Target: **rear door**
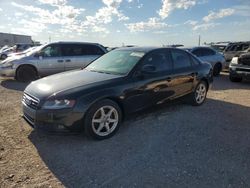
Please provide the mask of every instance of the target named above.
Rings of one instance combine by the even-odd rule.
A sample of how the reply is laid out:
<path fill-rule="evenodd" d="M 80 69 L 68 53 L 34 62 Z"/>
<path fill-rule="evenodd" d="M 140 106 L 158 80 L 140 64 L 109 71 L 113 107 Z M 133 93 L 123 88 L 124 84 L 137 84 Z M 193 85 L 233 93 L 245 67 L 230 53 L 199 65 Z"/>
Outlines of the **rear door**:
<path fill-rule="evenodd" d="M 192 63 L 190 55 L 185 51 L 177 49 L 171 49 L 171 53 L 173 62 L 174 69 L 170 87 L 172 87 L 175 92 L 174 98 L 175 97 L 183 95 L 184 95 L 192 91 L 194 82 L 196 78 L 197 74 L 192 65 Z"/>
<path fill-rule="evenodd" d="M 37 62 L 38 70 L 42 76 L 45 76 L 61 72 L 65 71 L 64 70 L 64 60 L 62 56 L 61 45 L 59 44 L 50 44 L 52 45 L 45 46 L 41 51 L 41 56 L 39 57 L 38 58 Z"/>
<path fill-rule="evenodd" d="M 64 44 L 63 47 L 63 52 L 65 63 L 65 70 L 69 70 L 76 69 L 84 67 L 94 60 L 99 57 L 99 56 L 104 54 L 104 51 L 103 51 L 98 47 L 94 45 L 88 44 L 82 44 L 78 43 L 74 44 L 73 43 L 71 44 Z"/>

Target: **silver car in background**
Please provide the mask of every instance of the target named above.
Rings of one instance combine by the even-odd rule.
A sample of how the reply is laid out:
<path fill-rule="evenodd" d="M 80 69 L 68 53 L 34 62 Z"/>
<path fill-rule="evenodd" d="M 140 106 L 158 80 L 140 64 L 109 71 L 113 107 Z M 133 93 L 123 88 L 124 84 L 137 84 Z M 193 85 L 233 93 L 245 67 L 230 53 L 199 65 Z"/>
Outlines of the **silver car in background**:
<path fill-rule="evenodd" d="M 8 58 L 0 64 L 0 76 L 13 77 L 19 81 L 30 81 L 34 80 L 38 78 L 62 72 L 80 68 L 84 67 L 94 60 L 106 53 L 107 51 L 102 45 L 95 43 L 71 42 L 56 42 L 37 47 L 36 49 L 23 55 L 15 56 Z"/>
<path fill-rule="evenodd" d="M 213 75 L 215 76 L 219 76 L 221 71 L 227 67 L 225 59 L 223 55 L 215 50 L 209 47 L 193 47 L 191 48 L 184 48 L 187 50 L 198 57 L 201 61 L 210 63 L 212 65 L 213 69 Z"/>

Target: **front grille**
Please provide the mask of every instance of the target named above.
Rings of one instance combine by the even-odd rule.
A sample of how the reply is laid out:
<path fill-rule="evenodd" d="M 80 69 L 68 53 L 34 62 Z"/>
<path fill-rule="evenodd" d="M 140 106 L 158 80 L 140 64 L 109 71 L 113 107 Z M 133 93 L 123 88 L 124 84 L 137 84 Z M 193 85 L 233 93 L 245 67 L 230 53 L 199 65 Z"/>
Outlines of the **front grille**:
<path fill-rule="evenodd" d="M 29 124 L 33 127 L 34 127 L 34 124 L 35 120 L 27 114 L 25 112 L 23 116 L 26 121 L 28 121 Z"/>
<path fill-rule="evenodd" d="M 239 58 L 239 62 L 237 63 L 244 65 L 250 66 L 250 57 L 248 58 Z"/>
<path fill-rule="evenodd" d="M 37 109 L 39 104 L 39 99 L 36 98 L 28 94 L 24 93 L 22 101 L 24 103 L 28 106 L 33 109 Z"/>

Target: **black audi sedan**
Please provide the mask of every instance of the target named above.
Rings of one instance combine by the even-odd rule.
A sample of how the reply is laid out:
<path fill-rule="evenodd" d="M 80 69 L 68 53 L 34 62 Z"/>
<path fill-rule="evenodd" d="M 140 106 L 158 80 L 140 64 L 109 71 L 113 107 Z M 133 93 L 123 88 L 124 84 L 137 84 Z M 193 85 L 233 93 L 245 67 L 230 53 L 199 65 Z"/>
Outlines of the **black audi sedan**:
<path fill-rule="evenodd" d="M 23 105 L 23 116 L 28 123 L 33 127 L 38 129 L 57 130 L 59 129 L 74 130 L 81 127 L 87 135 L 96 139 L 103 139 L 108 138 L 116 133 L 122 121 L 125 114 L 132 113 L 145 108 L 187 95 L 190 103 L 197 106 L 202 104 L 205 101 L 207 92 L 213 80 L 212 72 L 212 68 L 210 64 L 200 62 L 197 58 L 188 52 L 180 49 L 170 48 L 136 48 L 123 48 L 112 51 L 104 55 L 90 64 L 82 70 L 75 70 L 43 78 L 28 85 L 24 92 L 22 103 Z"/>

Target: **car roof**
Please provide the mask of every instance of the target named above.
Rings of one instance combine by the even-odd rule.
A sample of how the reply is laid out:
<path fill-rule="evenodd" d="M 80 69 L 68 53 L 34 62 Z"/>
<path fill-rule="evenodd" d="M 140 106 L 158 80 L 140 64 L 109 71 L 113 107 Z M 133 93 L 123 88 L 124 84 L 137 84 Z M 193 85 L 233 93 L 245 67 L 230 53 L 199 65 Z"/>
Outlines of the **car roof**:
<path fill-rule="evenodd" d="M 81 42 L 69 41 L 60 41 L 56 42 L 53 42 L 48 44 L 86 44 L 97 45 L 101 45 L 98 43 L 85 42 Z"/>
<path fill-rule="evenodd" d="M 178 48 L 168 47 L 123 47 L 115 49 L 117 51 L 121 50 L 126 51 L 126 50 L 129 51 L 133 51 L 144 52 L 146 53 L 154 50 L 161 49 L 176 49 Z"/>
<path fill-rule="evenodd" d="M 208 49 L 206 48 L 213 50 L 215 50 L 209 46 L 195 46 L 193 47 L 181 47 L 179 48 L 185 50 L 189 50 L 202 49 Z"/>

